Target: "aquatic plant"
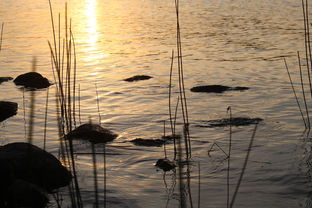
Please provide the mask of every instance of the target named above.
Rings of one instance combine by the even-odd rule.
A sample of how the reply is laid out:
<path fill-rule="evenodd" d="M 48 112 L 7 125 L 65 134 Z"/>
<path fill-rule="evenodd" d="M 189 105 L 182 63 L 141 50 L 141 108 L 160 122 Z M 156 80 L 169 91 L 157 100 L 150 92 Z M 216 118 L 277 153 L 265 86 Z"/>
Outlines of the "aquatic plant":
<path fill-rule="evenodd" d="M 294 96 L 301 116 L 306 130 L 311 128 L 311 122 L 309 113 L 310 109 L 308 104 L 311 102 L 312 96 L 312 83 L 311 79 L 312 67 L 312 48 L 310 38 L 310 30 L 309 9 L 308 0 L 301 0 L 303 18 L 304 34 L 304 58 L 301 58 L 299 51 L 297 51 L 297 56 L 300 80 L 299 81 L 301 90 L 298 92 L 295 87 L 286 59 L 284 57 L 284 62 Z M 301 67 L 305 65 L 305 68 Z M 306 63 L 301 63 L 304 61 Z"/>

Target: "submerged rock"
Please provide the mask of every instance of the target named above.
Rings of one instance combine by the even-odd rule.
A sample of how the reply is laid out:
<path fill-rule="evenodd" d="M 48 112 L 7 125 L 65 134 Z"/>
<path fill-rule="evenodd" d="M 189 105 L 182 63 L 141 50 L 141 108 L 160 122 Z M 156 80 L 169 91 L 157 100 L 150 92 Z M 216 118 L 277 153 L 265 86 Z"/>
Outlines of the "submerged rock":
<path fill-rule="evenodd" d="M 222 93 L 226 91 L 238 91 L 247 90 L 250 88 L 246 87 L 232 87 L 220 85 L 205 85 L 203 86 L 198 86 L 191 88 L 192 93 L 193 92 L 197 92 L 214 93 Z"/>
<path fill-rule="evenodd" d="M 7 203 L 7 207 L 12 207 L 16 208 L 21 207 L 42 208 L 46 207 L 47 204 L 49 200 L 46 193 L 43 189 L 36 185 L 23 180 L 17 179 L 10 185 L 7 191 L 5 200 Z"/>
<path fill-rule="evenodd" d="M 20 179 L 36 185 L 48 192 L 52 192 L 56 189 L 66 186 L 70 183 L 72 177 L 70 173 L 61 163 L 58 159 L 51 154 L 31 144 L 27 143 L 11 143 L 0 147 L 0 165 L 2 172 L 4 167 L 6 171 L 3 174 L 7 176 L 7 178 L 0 178 L 0 184 L 5 184 L 8 182 L 4 181 L 10 179 L 13 181 Z M 3 186 L 2 189 L 3 192 Z"/>
<path fill-rule="evenodd" d="M 20 85 L 25 87 L 28 88 L 40 89 L 49 87 L 51 84 L 48 79 L 44 77 L 40 74 L 36 72 L 29 72 L 24 74 L 23 74 L 14 79 L 14 83 L 17 85 Z"/>
<path fill-rule="evenodd" d="M 166 172 L 171 170 L 175 168 L 176 167 L 176 163 L 175 165 L 174 161 L 171 161 L 165 158 L 166 159 L 158 159 L 155 165 L 157 167 L 161 169 Z"/>
<path fill-rule="evenodd" d="M 138 146 L 154 146 L 159 147 L 163 145 L 166 141 L 162 139 L 148 139 L 136 138 L 136 139 L 129 141 Z"/>
<path fill-rule="evenodd" d="M 145 75 L 135 75 L 135 76 L 125 79 L 124 80 L 124 81 L 131 82 L 143 80 L 147 80 L 153 78 L 151 76 Z"/>
<path fill-rule="evenodd" d="M 198 127 L 206 127 L 210 128 L 215 127 L 222 127 L 231 125 L 234 126 L 244 126 L 253 124 L 257 124 L 263 120 L 264 119 L 258 118 L 238 117 L 235 117 L 230 119 L 231 118 L 220 119 L 216 120 L 202 121 L 200 125 L 195 125 Z"/>
<path fill-rule="evenodd" d="M 181 135 L 165 135 L 167 136 L 162 136 L 162 139 L 168 141 L 179 139 L 181 139 Z"/>
<path fill-rule="evenodd" d="M 0 77 L 0 85 L 2 82 L 6 82 L 13 79 L 12 77 Z"/>
<path fill-rule="evenodd" d="M 101 126 L 97 124 L 87 123 L 88 124 L 83 124 L 72 131 L 66 135 L 66 139 L 81 139 L 88 140 L 93 143 L 104 143 L 109 142 L 115 139 L 118 135 L 109 130 L 104 128 Z"/>
<path fill-rule="evenodd" d="M 16 115 L 17 114 L 18 104 L 14 102 L 4 101 L 0 101 L 0 122 L 1 122 L 12 116 Z"/>

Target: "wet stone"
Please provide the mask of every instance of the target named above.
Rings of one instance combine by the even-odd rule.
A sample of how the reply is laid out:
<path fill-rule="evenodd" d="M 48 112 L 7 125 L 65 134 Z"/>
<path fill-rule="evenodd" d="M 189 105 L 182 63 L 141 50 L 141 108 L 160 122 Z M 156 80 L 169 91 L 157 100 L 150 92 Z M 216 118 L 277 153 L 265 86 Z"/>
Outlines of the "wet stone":
<path fill-rule="evenodd" d="M 1 122 L 12 116 L 16 115 L 17 114 L 18 104 L 14 102 L 4 101 L 0 101 L 0 122 Z"/>
<path fill-rule="evenodd" d="M 194 92 L 214 93 L 222 93 L 226 91 L 240 91 L 247 90 L 250 88 L 246 87 L 239 87 L 241 86 L 236 87 L 232 87 L 220 85 L 204 85 L 202 86 L 198 86 L 191 88 L 191 91 Z"/>
<path fill-rule="evenodd" d="M 155 165 L 156 167 L 161 169 L 166 172 L 171 170 L 174 169 L 175 169 L 176 165 L 174 161 L 171 161 L 165 158 L 166 159 L 158 159 Z"/>
<path fill-rule="evenodd" d="M 263 120 L 264 119 L 258 118 L 240 117 L 235 117 L 230 119 L 231 118 L 219 119 L 215 120 L 201 121 L 201 124 L 196 125 L 196 127 L 205 127 L 209 128 L 218 127 L 223 127 L 232 125 L 233 126 L 245 126 L 253 124 L 257 124 Z"/>
<path fill-rule="evenodd" d="M 162 146 L 165 142 L 165 140 L 161 139 L 148 139 L 136 138 L 136 139 L 129 141 L 131 142 L 135 145 L 140 146 L 153 146 L 158 147 Z"/>
<path fill-rule="evenodd" d="M 46 88 L 50 86 L 51 84 L 48 79 L 44 77 L 40 74 L 36 72 L 29 72 L 24 74 L 23 74 L 14 79 L 14 83 L 17 85 L 20 85 L 26 88 L 39 89 Z"/>
<path fill-rule="evenodd" d="M 11 77 L 0 77 L 0 84 L 4 82 L 6 82 L 14 79 Z"/>
<path fill-rule="evenodd" d="M 65 139 L 78 139 L 87 140 L 93 143 L 104 143 L 109 142 L 117 138 L 118 135 L 109 130 L 104 128 L 101 126 L 97 124 L 87 123 L 88 124 L 83 124 L 72 131 L 66 135 Z"/>
<path fill-rule="evenodd" d="M 124 81 L 131 82 L 145 80 L 151 79 L 153 77 L 146 75 L 135 75 L 135 76 L 128 78 L 124 79 Z"/>

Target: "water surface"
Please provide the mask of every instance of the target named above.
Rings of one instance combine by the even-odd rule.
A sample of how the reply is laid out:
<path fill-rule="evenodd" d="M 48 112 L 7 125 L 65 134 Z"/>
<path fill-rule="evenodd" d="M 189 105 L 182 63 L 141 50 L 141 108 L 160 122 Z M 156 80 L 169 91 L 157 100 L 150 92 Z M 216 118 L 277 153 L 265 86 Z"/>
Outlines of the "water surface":
<path fill-rule="evenodd" d="M 221 151 L 213 151 L 210 158 L 207 153 L 213 142 L 217 142 L 223 149 L 228 149 L 229 128 L 201 128 L 196 126 L 204 121 L 227 117 L 226 108 L 231 105 L 233 116 L 258 117 L 264 119 L 259 125 L 244 179 L 236 201 L 236 207 L 309 207 L 311 181 L 309 160 L 310 156 L 309 140 L 303 135 L 303 124 L 291 91 L 283 61 L 286 56 L 292 71 L 297 70 L 296 51 L 303 51 L 303 27 L 300 1 L 280 0 L 273 1 L 239 0 L 182 0 L 180 5 L 182 44 L 183 48 L 186 92 L 188 98 L 194 163 L 191 170 L 192 194 L 195 205 L 197 201 L 198 161 L 201 165 L 201 207 L 226 207 L 226 182 L 227 164 Z M 81 89 L 81 112 L 82 122 L 87 122 L 90 116 L 94 122 L 98 121 L 98 115 L 95 88 L 96 82 L 99 92 L 101 124 L 119 134 L 118 139 L 107 145 L 108 207 L 167 207 L 178 207 L 178 187 L 173 195 L 169 193 L 163 180 L 163 171 L 157 171 L 153 165 L 157 159 L 163 157 L 163 148 L 135 146 L 128 141 L 138 137 L 147 138 L 160 138 L 163 133 L 163 120 L 168 120 L 168 86 L 171 51 L 176 47 L 176 33 L 174 1 L 146 0 L 68 0 L 68 14 L 72 19 L 72 26 L 76 41 L 78 71 L 77 80 Z M 38 62 L 37 70 L 53 82 L 47 39 L 52 41 L 52 33 L 48 1 L 13 0 L 0 0 L 0 22 L 5 22 L 3 49 L 0 54 L 0 76 L 16 76 L 31 70 L 31 58 L 36 55 Z M 19 103 L 19 110 L 17 115 L 1 123 L 0 134 L 1 144 L 25 140 L 25 122 L 27 127 L 29 110 L 30 94 L 19 89 L 11 82 L 1 84 L 0 99 Z M 231 178 L 231 194 L 236 185 L 254 126 L 233 127 L 233 142 Z M 93 207 L 92 157 L 88 155 L 76 155 L 82 187 L 82 194 L 88 207 Z M 54 98 L 55 86 L 50 87 L 50 99 L 48 115 L 48 151 L 58 156 L 59 145 Z M 34 144 L 42 147 L 46 90 L 38 90 L 36 94 L 36 106 Z M 213 94 L 192 93 L 188 90 L 195 85 L 216 84 L 251 87 L 248 91 Z M 154 77 L 146 81 L 127 83 L 122 80 L 136 74 L 144 74 Z M 55 18 L 60 11 L 63 25 L 64 1 L 56 0 L 52 2 Z M 77 151 L 86 152 L 91 148 L 88 143 L 82 142 L 76 145 Z M 174 100 L 178 95 L 177 73 L 174 77 Z M 168 173 L 166 183 L 170 186 L 174 177 L 173 173 Z M 98 172 L 103 173 L 101 164 Z M 168 153 L 173 152 L 169 146 Z M 180 125 L 178 131 L 183 132 Z"/>

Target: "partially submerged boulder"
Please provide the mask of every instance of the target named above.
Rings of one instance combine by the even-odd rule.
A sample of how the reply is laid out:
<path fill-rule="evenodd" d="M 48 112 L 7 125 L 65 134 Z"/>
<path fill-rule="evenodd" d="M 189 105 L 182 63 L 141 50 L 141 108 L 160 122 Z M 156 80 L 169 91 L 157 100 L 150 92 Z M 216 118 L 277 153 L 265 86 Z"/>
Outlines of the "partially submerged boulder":
<path fill-rule="evenodd" d="M 0 178 L 0 184 L 7 184 L 1 180 L 8 180 L 9 177 L 13 181 L 18 179 L 26 181 L 39 187 L 48 192 L 52 192 L 56 189 L 66 186 L 70 183 L 72 177 L 70 173 L 61 163 L 58 159 L 51 154 L 43 150 L 38 147 L 28 143 L 11 143 L 0 147 L 0 166 L 3 172 L 2 166 L 6 168 L 5 175 L 9 176 L 6 178 Z"/>
<path fill-rule="evenodd" d="M 197 92 L 214 93 L 222 93 L 226 91 L 238 91 L 247 90 L 250 88 L 246 87 L 232 87 L 220 85 L 205 85 L 203 86 L 198 86 L 191 88 L 192 93 L 193 92 Z"/>
<path fill-rule="evenodd" d="M 13 79 L 12 77 L 0 77 L 0 85 L 2 82 L 6 82 L 9 81 Z"/>
<path fill-rule="evenodd" d="M 135 76 L 128 78 L 124 79 L 124 81 L 131 82 L 143 80 L 147 80 L 153 78 L 151 76 L 145 75 L 135 75 Z"/>
<path fill-rule="evenodd" d="M 200 127 L 206 127 L 210 128 L 217 127 L 223 127 L 232 125 L 233 126 L 244 126 L 253 124 L 257 124 L 263 120 L 264 119 L 258 118 L 240 117 L 236 117 L 232 118 L 227 118 L 214 120 L 202 121 L 201 124 L 195 126 Z"/>
<path fill-rule="evenodd" d="M 158 159 L 155 165 L 157 167 L 161 169 L 166 172 L 171 170 L 175 168 L 176 166 L 175 162 L 173 161 L 171 161 L 166 158 L 164 159 Z"/>
<path fill-rule="evenodd" d="M 85 124 L 83 124 L 72 131 L 65 136 L 66 139 L 80 139 L 87 140 L 93 143 L 104 143 L 109 142 L 115 139 L 118 135 L 109 130 L 104 128 L 101 126 L 97 124 L 89 123 Z"/>
<path fill-rule="evenodd" d="M 30 72 L 23 74 L 14 79 L 14 83 L 17 85 L 20 85 L 26 87 L 24 88 L 29 88 L 40 89 L 49 87 L 51 84 L 48 79 L 44 77 L 40 74 L 36 72 Z"/>
<path fill-rule="evenodd" d="M 0 101 L 0 122 L 1 122 L 12 116 L 16 115 L 17 114 L 18 104 L 14 102 L 4 101 Z"/>
<path fill-rule="evenodd" d="M 154 146 L 159 147 L 163 145 L 166 141 L 162 139 L 148 139 L 136 138 L 136 139 L 129 141 L 138 146 Z"/>

